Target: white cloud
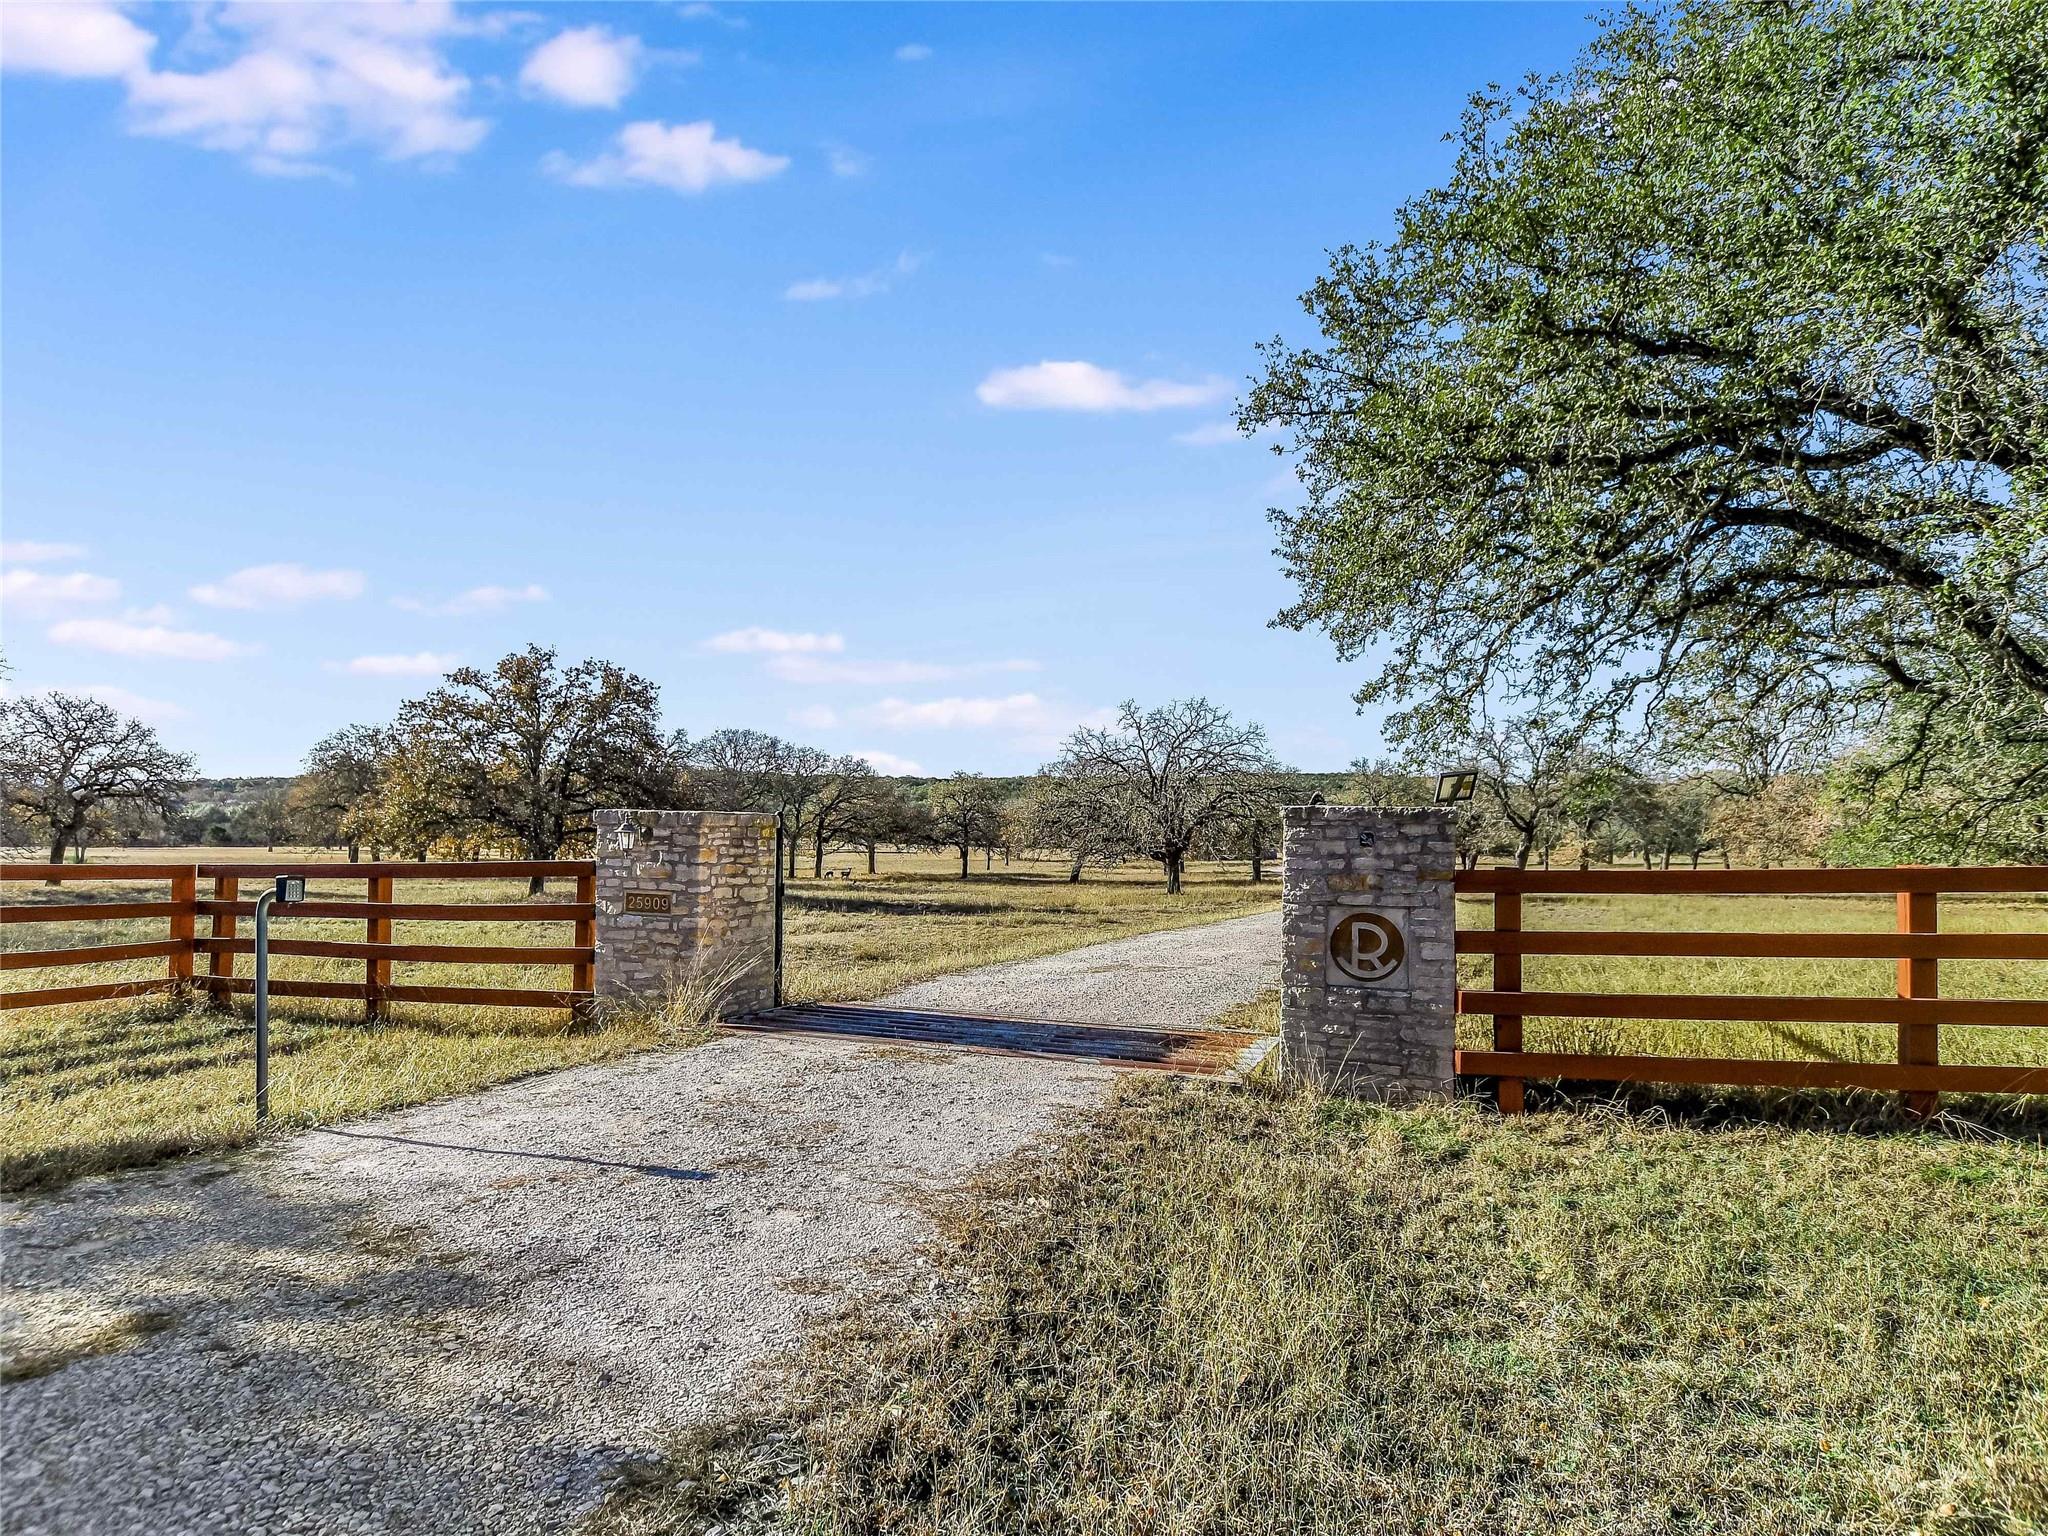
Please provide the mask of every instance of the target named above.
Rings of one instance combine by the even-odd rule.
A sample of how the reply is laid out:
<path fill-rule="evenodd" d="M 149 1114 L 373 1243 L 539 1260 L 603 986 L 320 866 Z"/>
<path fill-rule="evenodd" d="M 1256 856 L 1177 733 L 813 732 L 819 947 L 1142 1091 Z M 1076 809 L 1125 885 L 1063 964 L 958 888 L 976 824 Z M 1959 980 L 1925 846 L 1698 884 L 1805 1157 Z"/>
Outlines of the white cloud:
<path fill-rule="evenodd" d="M 889 752 L 876 749 L 861 749 L 852 754 L 866 761 L 880 774 L 903 776 L 925 776 L 925 769 L 917 762 Z"/>
<path fill-rule="evenodd" d="M 934 50 L 928 45 L 920 43 L 906 43 L 895 50 L 894 57 L 900 62 L 921 62 L 929 60 L 933 55 Z"/>
<path fill-rule="evenodd" d="M 70 543 L 30 541 L 0 541 L 0 563 L 35 564 L 81 558 L 88 552 L 86 546 Z"/>
<path fill-rule="evenodd" d="M 819 278 L 794 283 L 784 290 L 783 298 L 790 301 L 811 302 L 841 298 L 865 298 L 888 291 L 896 279 L 914 273 L 926 260 L 925 254 L 906 250 L 898 255 L 893 262 L 864 274 L 838 279 Z"/>
<path fill-rule="evenodd" d="M 123 611 L 122 618 L 132 623 L 162 625 L 177 622 L 177 611 L 167 604 L 158 603 L 145 606 L 132 607 Z"/>
<path fill-rule="evenodd" d="M 786 632 L 751 626 L 715 635 L 703 642 L 703 648 L 715 652 L 732 654 L 761 653 L 776 655 L 838 653 L 845 649 L 844 637 L 836 633 Z"/>
<path fill-rule="evenodd" d="M 566 29 L 534 50 L 520 71 L 520 84 L 530 92 L 575 107 L 616 108 L 634 86 L 644 51 L 638 37 L 616 34 L 601 25 Z"/>
<path fill-rule="evenodd" d="M 0 597 L 11 607 L 18 605 L 24 608 L 41 609 L 111 601 L 119 597 L 120 583 L 115 579 L 81 571 L 58 573 L 16 567 L 0 571 Z"/>
<path fill-rule="evenodd" d="M 62 693 L 92 697 L 123 713 L 148 722 L 170 721 L 186 717 L 190 711 L 174 703 L 144 696 L 117 685 L 102 683 L 89 683 L 74 685 L 57 685 L 36 691 L 43 693 Z"/>
<path fill-rule="evenodd" d="M 793 723 L 812 729 L 830 729 L 838 723 L 839 717 L 837 711 L 825 705 L 811 705 L 792 711 L 789 717 Z"/>
<path fill-rule="evenodd" d="M 47 635 L 55 643 L 124 656 L 197 661 L 218 661 L 250 653 L 254 648 L 209 633 L 178 630 L 159 625 L 140 625 L 112 619 L 73 619 L 56 624 Z"/>
<path fill-rule="evenodd" d="M 733 29 L 743 29 L 748 25 L 744 18 L 727 14 L 704 0 L 691 0 L 680 8 L 678 14 L 685 19 L 694 20 L 712 21 Z"/>
<path fill-rule="evenodd" d="M 358 656 L 346 662 L 327 664 L 329 670 L 360 676 L 389 677 L 438 676 L 455 668 L 460 662 L 459 655 L 424 651 L 411 654 L 391 654 Z"/>
<path fill-rule="evenodd" d="M 192 72 L 137 69 L 125 75 L 131 129 L 139 134 L 187 139 L 207 148 L 241 155 L 256 171 L 281 175 L 333 174 L 318 158 L 344 145 L 361 145 L 392 161 L 445 159 L 475 149 L 491 125 L 463 110 L 471 82 L 447 62 L 443 46 L 468 29 L 447 0 L 413 0 L 406 4 L 236 3 L 195 14 L 194 37 L 235 51 L 216 67 Z"/>
<path fill-rule="evenodd" d="M 833 175 L 842 178 L 853 178 L 865 175 L 872 167 L 872 157 L 864 152 L 847 145 L 827 142 L 824 146 L 827 157 L 828 167 Z"/>
<path fill-rule="evenodd" d="M 8 70 L 50 73 L 71 78 L 122 78 L 145 70 L 156 38 L 111 5 L 91 3 L 17 4 L 0 5 L 0 62 Z"/>
<path fill-rule="evenodd" d="M 749 148 L 735 139 L 717 139 L 714 125 L 708 120 L 670 125 L 656 120 L 628 124 L 617 133 L 612 150 L 580 163 L 557 150 L 543 159 L 543 170 L 571 186 L 613 188 L 639 184 L 659 186 L 684 194 L 698 194 L 720 184 L 757 182 L 779 174 L 790 164 L 789 158 Z"/>
<path fill-rule="evenodd" d="M 1027 366 L 995 370 L 977 386 L 977 397 L 986 405 L 1001 409 L 1082 411 L 1087 412 L 1142 411 L 1212 405 L 1231 395 L 1230 381 L 1214 376 L 1190 383 L 1159 379 L 1133 381 L 1120 373 L 1083 361 L 1047 361 Z"/>
<path fill-rule="evenodd" d="M 209 606 L 246 610 L 279 609 L 323 599 L 354 599 L 365 590 L 362 572 L 347 569 L 315 570 L 296 563 L 278 563 L 244 568 L 218 582 L 196 585 L 189 589 L 192 598 Z"/>
<path fill-rule="evenodd" d="M 1049 717 L 1048 705 L 1039 695 L 1027 692 L 998 697 L 953 697 L 917 702 L 888 697 L 864 712 L 864 717 L 882 725 L 903 729 L 982 729 L 993 728 L 1026 729 L 1043 728 Z"/>
<path fill-rule="evenodd" d="M 391 598 L 391 605 L 404 611 L 437 616 L 459 616 L 498 611 L 513 605 L 546 601 L 550 597 L 544 587 L 532 583 L 517 587 L 486 585 L 474 587 L 445 600 L 434 601 L 405 597 Z"/>
<path fill-rule="evenodd" d="M 787 654 L 772 656 L 766 669 L 781 681 L 809 685 L 901 686 L 918 683 L 938 682 L 994 673 L 1032 672 L 1038 670 L 1038 662 L 1022 659 L 947 664 L 897 660 L 823 660 L 811 655 Z"/>

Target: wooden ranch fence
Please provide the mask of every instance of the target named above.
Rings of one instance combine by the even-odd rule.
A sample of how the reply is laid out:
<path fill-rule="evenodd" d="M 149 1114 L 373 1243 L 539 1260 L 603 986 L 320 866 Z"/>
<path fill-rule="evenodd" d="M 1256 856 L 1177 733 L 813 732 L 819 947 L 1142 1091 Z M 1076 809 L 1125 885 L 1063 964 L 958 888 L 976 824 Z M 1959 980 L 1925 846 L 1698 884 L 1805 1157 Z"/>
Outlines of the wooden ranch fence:
<path fill-rule="evenodd" d="M 582 1010 L 592 1001 L 595 952 L 595 866 L 592 860 L 47 866 L 46 864 L 0 864 L 0 882 L 169 882 L 170 899 L 0 905 L 0 925 L 164 918 L 169 932 L 163 940 L 0 952 L 0 970 L 17 971 L 164 957 L 164 976 L 0 993 L 0 1011 L 167 992 L 204 991 L 217 1000 L 253 991 L 253 977 L 236 974 L 238 956 L 253 954 L 254 942 L 239 927 L 256 907 L 241 891 L 286 874 L 313 881 L 363 881 L 365 900 L 310 899 L 275 909 L 282 916 L 360 920 L 366 925 L 364 941 L 292 938 L 289 924 L 272 928 L 271 955 L 362 961 L 362 981 L 271 980 L 270 992 L 285 997 L 363 1000 L 365 1019 L 377 1019 L 389 1003 L 431 1003 Z M 393 923 L 422 920 L 468 922 L 559 922 L 573 924 L 573 942 L 564 946 L 401 943 L 393 939 Z M 393 984 L 393 962 L 425 962 L 491 966 L 566 965 L 572 967 L 568 989 Z M 420 902 L 395 899 L 407 881 L 494 881 L 535 876 L 575 880 L 573 902 Z M 200 881 L 210 881 L 210 896 L 199 896 Z M 200 918 L 210 920 L 207 934 L 197 933 Z"/>
<path fill-rule="evenodd" d="M 1940 933 L 1939 898 L 1948 893 L 2036 893 L 2048 891 L 2048 866 L 2017 867 L 1790 870 L 1547 872 L 1489 869 L 1457 872 L 1456 891 L 1493 897 L 1493 927 L 1456 930 L 1457 952 L 1492 956 L 1491 986 L 1459 990 L 1459 1012 L 1492 1016 L 1492 1049 L 1456 1051 L 1458 1074 L 1497 1079 L 1500 1109 L 1520 1112 L 1526 1079 L 1758 1086 L 1861 1088 L 1902 1092 L 1912 1113 L 1931 1114 L 1939 1091 L 2048 1093 L 2048 1067 L 1940 1065 L 1941 1025 L 2048 1027 L 2048 1001 L 1941 999 L 1938 970 L 1942 960 L 2048 959 L 2048 933 Z M 1892 997 L 1568 992 L 1524 989 L 1524 955 L 1865 959 L 1897 961 L 1897 993 Z M 1894 895 L 1898 919 L 1893 933 L 1530 930 L 1523 928 L 1523 896 L 1836 894 Z M 1531 1017 L 1893 1025 L 1897 1031 L 1896 1063 L 1593 1054 L 1523 1050 L 1523 1022 Z"/>

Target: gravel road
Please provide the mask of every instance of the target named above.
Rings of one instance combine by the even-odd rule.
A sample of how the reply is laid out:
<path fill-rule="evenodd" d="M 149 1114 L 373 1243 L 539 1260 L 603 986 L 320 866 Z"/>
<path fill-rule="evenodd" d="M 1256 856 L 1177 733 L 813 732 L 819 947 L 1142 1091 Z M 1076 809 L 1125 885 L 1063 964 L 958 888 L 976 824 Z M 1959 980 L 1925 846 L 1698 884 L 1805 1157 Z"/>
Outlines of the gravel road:
<path fill-rule="evenodd" d="M 1052 956 L 965 971 L 907 987 L 876 1001 L 876 1006 L 1071 1023 L 1114 1023 L 1147 1028 L 1195 1028 L 1277 984 L 1280 952 L 1280 913 L 1276 910 L 1196 927 L 1164 931 L 1077 949 Z"/>
<path fill-rule="evenodd" d="M 1114 1074 L 1099 1064 L 751 1033 L 526 1080 L 464 1098 L 295 1136 L 271 1148 L 83 1182 L 5 1207 L 1 1401 L 9 1448 L 0 1461 L 0 1527 L 14 1536 L 153 1536 L 260 1531 L 342 1536 L 501 1536 L 571 1530 L 682 1427 L 720 1412 L 763 1360 L 795 1340 L 806 1317 L 886 1277 L 892 1288 L 926 1286 L 911 1248 L 929 1231 L 911 1197 L 953 1184 L 1047 1132 L 1069 1108 L 1098 1101 Z M 897 999 L 1072 1019 L 1076 1005 L 1121 1022 L 1195 1023 L 1268 985 L 1278 958 L 1271 918 L 1143 937 L 957 978 L 944 1000 L 915 987 Z M 1215 988 L 1203 1002 L 1164 971 L 1176 943 Z"/>

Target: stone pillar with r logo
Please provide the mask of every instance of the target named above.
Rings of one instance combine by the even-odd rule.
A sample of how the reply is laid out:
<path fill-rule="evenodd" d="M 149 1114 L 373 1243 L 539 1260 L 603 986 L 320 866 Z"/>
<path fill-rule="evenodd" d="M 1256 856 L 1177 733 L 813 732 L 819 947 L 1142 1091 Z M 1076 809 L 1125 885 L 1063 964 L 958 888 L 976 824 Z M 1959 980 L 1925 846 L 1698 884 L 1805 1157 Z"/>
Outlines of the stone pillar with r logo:
<path fill-rule="evenodd" d="M 1452 1090 L 1456 999 L 1454 849 L 1449 810 L 1437 807 L 1407 809 L 1323 805 L 1287 807 L 1283 820 L 1283 944 L 1281 1057 L 1286 1075 L 1355 1096 L 1398 1101 L 1448 1096 Z"/>

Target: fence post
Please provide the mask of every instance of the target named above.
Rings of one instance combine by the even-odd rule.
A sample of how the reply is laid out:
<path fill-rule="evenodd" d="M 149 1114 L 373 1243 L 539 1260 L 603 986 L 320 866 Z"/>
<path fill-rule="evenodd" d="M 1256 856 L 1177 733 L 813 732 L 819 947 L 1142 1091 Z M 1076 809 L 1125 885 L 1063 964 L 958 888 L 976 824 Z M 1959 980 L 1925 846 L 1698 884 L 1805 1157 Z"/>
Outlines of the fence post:
<path fill-rule="evenodd" d="M 574 920 L 572 945 L 593 950 L 597 942 L 597 927 L 594 911 L 592 916 Z M 595 960 L 576 964 L 572 967 L 571 990 L 589 993 L 594 992 Z M 595 907 L 597 884 L 594 872 L 576 877 L 574 899 L 577 903 Z M 591 1000 L 576 1003 L 573 1017 L 587 1017 L 591 1010 Z"/>
<path fill-rule="evenodd" d="M 170 939 L 183 945 L 169 956 L 169 976 L 181 993 L 189 990 L 194 973 L 194 948 L 196 936 L 197 870 L 196 864 L 187 872 L 176 875 L 172 878 L 171 899 L 180 908 L 170 919 Z"/>
<path fill-rule="evenodd" d="M 208 963 L 208 975 L 212 982 L 209 988 L 212 1006 L 226 1007 L 232 990 L 223 983 L 233 977 L 235 956 L 231 949 L 224 947 L 211 952 Z M 232 912 L 217 909 L 212 916 L 210 935 L 213 939 L 233 941 L 237 934 L 238 920 Z M 216 875 L 213 880 L 213 897 L 216 902 L 232 902 L 238 899 L 239 881 L 235 876 Z"/>
<path fill-rule="evenodd" d="M 1521 954 L 1496 950 L 1492 960 L 1492 986 L 1495 991 L 1520 992 L 1523 987 L 1523 958 Z M 1493 1019 L 1493 1049 L 1497 1052 L 1520 1052 L 1523 1048 L 1523 1018 L 1520 1014 L 1496 1014 Z M 1500 891 L 1494 894 L 1494 927 L 1497 932 L 1519 932 L 1522 927 L 1522 898 L 1519 892 Z M 1502 1114 L 1520 1114 L 1525 1109 L 1525 1085 L 1522 1079 L 1502 1076 L 1497 1081 L 1497 1105 Z"/>
<path fill-rule="evenodd" d="M 1897 1030 L 1897 1059 L 1901 1066 L 1939 1065 L 1939 1024 L 1901 1023 Z M 1902 957 L 1897 963 L 1897 995 L 1902 999 L 1933 999 L 1939 996 L 1939 960 Z M 1934 933 L 1938 931 L 1938 895 L 1933 892 L 1901 892 L 1897 896 L 1897 928 L 1900 933 Z M 1908 1114 L 1915 1119 L 1932 1116 L 1939 1101 L 1936 1091 L 1907 1091 L 1902 1098 Z"/>
<path fill-rule="evenodd" d="M 365 1022 L 376 1022 L 385 1016 L 384 990 L 391 983 L 391 963 L 388 958 L 374 957 L 365 961 L 365 981 L 366 987 Z M 366 919 L 366 940 L 371 943 L 388 944 L 392 942 L 393 922 L 388 916 L 374 915 Z M 393 880 L 387 876 L 367 877 L 366 894 L 369 902 L 389 905 L 393 901 Z"/>
<path fill-rule="evenodd" d="M 1322 805 L 1286 807 L 1283 813 L 1283 923 L 1281 1057 L 1287 1075 L 1358 1096 L 1400 1100 L 1445 1097 L 1453 1091 L 1456 1000 L 1454 851 L 1448 812 L 1436 807 L 1410 809 Z"/>

